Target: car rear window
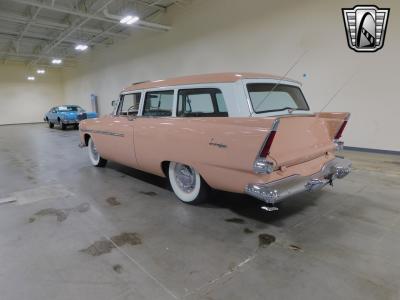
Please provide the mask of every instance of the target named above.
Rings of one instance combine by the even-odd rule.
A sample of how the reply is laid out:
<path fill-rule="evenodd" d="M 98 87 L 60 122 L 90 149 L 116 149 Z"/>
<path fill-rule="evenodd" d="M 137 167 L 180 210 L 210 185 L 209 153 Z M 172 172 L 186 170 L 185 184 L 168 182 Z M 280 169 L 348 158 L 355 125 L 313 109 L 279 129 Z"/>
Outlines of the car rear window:
<path fill-rule="evenodd" d="M 83 109 L 78 106 L 60 106 L 59 108 L 58 106 L 58 111 L 63 112 L 74 112 L 83 111 Z"/>
<path fill-rule="evenodd" d="M 261 113 L 279 111 L 288 109 L 308 111 L 309 107 L 300 89 L 296 86 L 282 84 L 270 83 L 251 83 L 247 85 L 248 91 L 253 109 L 254 113 Z"/>

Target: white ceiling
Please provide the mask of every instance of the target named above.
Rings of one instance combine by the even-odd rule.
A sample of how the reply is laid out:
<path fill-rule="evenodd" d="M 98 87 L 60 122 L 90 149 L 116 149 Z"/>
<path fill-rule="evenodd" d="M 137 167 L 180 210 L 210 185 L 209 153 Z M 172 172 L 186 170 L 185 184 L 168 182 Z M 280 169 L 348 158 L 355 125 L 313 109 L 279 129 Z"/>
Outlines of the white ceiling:
<path fill-rule="evenodd" d="M 163 13 L 172 5 L 184 3 L 188 0 L 0 0 L 0 62 L 16 61 L 25 63 L 30 66 L 37 65 L 45 66 L 50 64 L 52 57 L 63 58 L 63 66 L 73 66 L 76 56 L 80 54 L 74 49 L 77 44 L 86 44 L 90 47 L 95 47 L 101 45 L 109 45 L 119 40 L 128 37 L 131 31 L 139 28 L 162 31 L 168 31 L 170 27 L 150 21 L 156 16 Z M 140 17 L 140 21 L 130 26 L 119 24 L 119 18 L 128 14 Z"/>

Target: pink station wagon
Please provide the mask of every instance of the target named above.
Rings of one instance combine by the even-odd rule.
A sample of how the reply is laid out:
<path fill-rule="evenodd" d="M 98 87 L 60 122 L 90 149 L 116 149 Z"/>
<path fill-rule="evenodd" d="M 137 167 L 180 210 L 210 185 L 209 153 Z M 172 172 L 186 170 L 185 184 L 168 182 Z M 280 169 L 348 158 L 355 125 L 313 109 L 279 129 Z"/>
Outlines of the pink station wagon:
<path fill-rule="evenodd" d="M 301 192 L 318 190 L 336 179 L 345 177 L 351 170 L 351 162 L 334 154 L 344 146 L 341 137 L 350 115 L 346 112 L 334 113 L 312 113 L 302 92 L 300 83 L 290 79 L 266 74 L 246 73 L 222 73 L 190 76 L 161 80 L 136 83 L 123 90 L 112 114 L 95 119 L 80 122 L 81 147 L 87 147 L 91 163 L 97 167 L 104 167 L 108 159 L 137 169 L 168 178 L 174 192 L 181 201 L 194 204 L 204 201 L 211 189 L 247 194 L 265 202 L 267 210 L 275 209 L 275 204 L 288 197 Z"/>

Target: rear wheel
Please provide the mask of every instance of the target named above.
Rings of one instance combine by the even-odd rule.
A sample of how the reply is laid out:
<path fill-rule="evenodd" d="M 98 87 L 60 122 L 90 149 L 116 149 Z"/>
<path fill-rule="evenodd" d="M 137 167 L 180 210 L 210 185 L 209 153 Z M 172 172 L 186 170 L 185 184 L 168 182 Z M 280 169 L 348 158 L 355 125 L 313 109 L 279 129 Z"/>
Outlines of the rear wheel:
<path fill-rule="evenodd" d="M 187 165 L 182 164 L 174 162 L 170 162 L 169 167 L 169 180 L 172 188 L 176 196 L 182 201 L 189 204 L 199 204 L 206 201 L 210 189 L 205 181 L 201 177 L 199 173 L 193 168 Z"/>
<path fill-rule="evenodd" d="M 107 160 L 103 159 L 97 151 L 97 150 L 92 138 L 89 138 L 88 145 L 88 152 L 90 160 L 92 164 L 93 165 L 97 167 L 105 167 Z"/>
<path fill-rule="evenodd" d="M 63 131 L 64 130 L 66 129 L 66 125 L 62 122 L 60 118 L 57 119 L 59 125 Z"/>

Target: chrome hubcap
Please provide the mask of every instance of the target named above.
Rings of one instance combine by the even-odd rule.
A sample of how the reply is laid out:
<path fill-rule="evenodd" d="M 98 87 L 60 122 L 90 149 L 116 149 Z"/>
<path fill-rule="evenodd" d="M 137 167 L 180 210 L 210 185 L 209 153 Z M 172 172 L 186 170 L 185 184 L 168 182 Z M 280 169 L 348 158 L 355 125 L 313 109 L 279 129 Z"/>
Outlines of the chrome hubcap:
<path fill-rule="evenodd" d="M 174 170 L 175 172 L 175 178 L 178 185 L 181 190 L 187 193 L 189 193 L 193 191 L 195 187 L 196 183 L 196 178 L 194 169 L 188 166 L 181 164 L 177 163 Z"/>

